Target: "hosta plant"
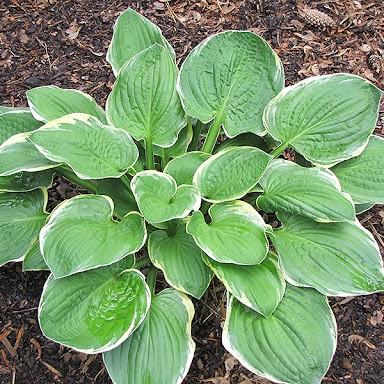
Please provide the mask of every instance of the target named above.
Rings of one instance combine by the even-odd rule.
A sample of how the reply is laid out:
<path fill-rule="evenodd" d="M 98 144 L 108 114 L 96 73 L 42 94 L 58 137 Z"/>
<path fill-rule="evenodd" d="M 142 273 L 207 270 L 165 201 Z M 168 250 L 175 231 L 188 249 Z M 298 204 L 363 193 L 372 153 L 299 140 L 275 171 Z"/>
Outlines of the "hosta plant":
<path fill-rule="evenodd" d="M 49 339 L 85 353 L 101 353 L 112 382 L 119 384 L 181 384 L 191 364 L 195 347 L 190 331 L 195 308 L 190 298 L 201 299 L 214 276 L 227 288 L 227 312 L 222 332 L 224 347 L 252 372 L 276 382 L 296 384 L 317 384 L 325 376 L 336 347 L 336 324 L 326 296 L 350 296 L 370 294 L 384 289 L 383 265 L 377 243 L 370 232 L 363 228 L 355 216 L 375 204 L 384 203 L 384 139 L 373 134 L 382 92 L 366 79 L 344 73 L 314 77 L 285 88 L 282 62 L 263 38 L 249 31 L 227 31 L 210 37 L 193 49 L 178 70 L 173 49 L 156 26 L 130 8 L 117 19 L 107 57 L 117 78 L 103 110 L 87 93 L 47 85 L 27 91 L 29 109 L 2 107 L 0 118 L 0 264 L 22 260 L 24 270 L 50 270 L 37 311 L 41 330 Z M 46 207 L 53 175 L 61 175 L 87 191 L 58 205 L 49 213 Z M 155 283 L 159 269 L 170 287 Z"/>

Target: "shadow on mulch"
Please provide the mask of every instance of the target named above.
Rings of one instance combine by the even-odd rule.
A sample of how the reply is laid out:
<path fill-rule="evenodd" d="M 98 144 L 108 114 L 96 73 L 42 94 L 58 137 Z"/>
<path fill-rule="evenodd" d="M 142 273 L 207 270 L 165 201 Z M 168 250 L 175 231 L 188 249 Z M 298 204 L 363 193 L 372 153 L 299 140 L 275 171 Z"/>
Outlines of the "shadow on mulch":
<path fill-rule="evenodd" d="M 113 23 L 120 11 L 132 6 L 159 25 L 175 48 L 180 60 L 199 42 L 212 33 L 228 29 L 250 29 L 262 35 L 270 42 L 284 62 L 288 85 L 309 76 L 343 71 L 362 75 L 383 88 L 383 71 L 368 65 L 368 59 L 374 55 L 381 58 L 384 51 L 384 7 L 381 1 L 324 0 L 308 2 L 309 6 L 323 11 L 335 20 L 336 27 L 323 30 L 308 24 L 298 16 L 296 2 L 281 0 L 266 2 L 259 0 L 230 1 L 206 0 L 137 1 L 69 0 L 49 0 L 7 1 L 1 0 L 0 5 L 0 104 L 13 105 L 25 105 L 24 91 L 32 87 L 50 84 L 83 90 L 91 94 L 103 105 L 114 81 L 114 76 L 104 58 L 111 36 Z M 35 384 L 110 383 L 99 356 L 89 356 L 69 350 L 50 341 L 42 336 L 37 323 L 36 308 L 47 273 L 39 272 L 23 274 L 19 265 L 8 265 L 0 269 L 0 383 Z M 368 384 L 382 384 L 384 380 L 384 342 L 383 329 L 384 295 L 378 294 L 365 297 L 330 299 L 339 325 L 339 343 L 335 358 L 323 383 Z M 232 384 L 269 383 L 244 370 L 221 346 L 221 326 L 224 319 L 225 299 L 223 287 L 215 280 L 211 288 L 200 302 L 195 300 L 196 312 L 193 327 L 193 333 L 197 347 L 196 355 L 185 384 L 206 382 L 216 384 Z M 376 207 L 359 218 L 373 234 L 382 246 L 384 211 Z M 51 195 L 58 201 L 78 193 L 68 183 L 60 182 L 55 185 Z M 376 133 L 384 136 L 384 105 Z"/>

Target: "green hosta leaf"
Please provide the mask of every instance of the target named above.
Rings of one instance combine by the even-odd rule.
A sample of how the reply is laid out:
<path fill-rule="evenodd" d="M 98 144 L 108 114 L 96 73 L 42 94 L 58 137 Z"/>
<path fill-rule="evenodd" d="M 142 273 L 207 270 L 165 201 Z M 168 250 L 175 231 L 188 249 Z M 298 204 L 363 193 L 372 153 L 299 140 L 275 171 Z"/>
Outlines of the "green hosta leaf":
<path fill-rule="evenodd" d="M 194 184 L 198 189 L 204 199 L 213 203 L 238 199 L 247 194 L 259 181 L 272 157 L 264 152 L 256 148 L 243 146 L 230 148 L 218 153 L 207 160 L 198 168 L 194 176 Z"/>
<path fill-rule="evenodd" d="M 22 260 L 36 237 L 37 237 L 41 228 L 45 223 L 47 216 L 45 209 L 47 201 L 47 195 L 46 191 L 40 190 L 36 190 L 28 193 L 0 193 L 0 266 L 11 261 L 18 261 Z"/>
<path fill-rule="evenodd" d="M 0 145 L 12 136 L 17 134 L 32 131 L 40 127 L 43 124 L 35 119 L 29 110 L 17 110 L 15 111 L 11 111 L 4 113 L 0 114 Z"/>
<path fill-rule="evenodd" d="M 273 231 L 274 236 L 272 238 L 280 257 L 281 266 L 288 279 L 295 285 L 310 286 L 315 288 L 326 295 L 339 296 L 366 294 L 384 289 L 384 271 L 379 249 L 371 233 L 362 227 L 359 222 L 353 223 L 349 222 L 324 224 L 315 222 L 299 216 L 278 215 L 279 220 L 283 223 L 283 227 Z"/>
<path fill-rule="evenodd" d="M 356 215 L 362 214 L 363 213 L 372 208 L 375 204 L 373 203 L 362 203 L 360 204 L 355 204 L 355 209 Z"/>
<path fill-rule="evenodd" d="M 150 292 L 142 274 L 138 271 L 124 266 L 133 264 L 133 256 L 129 262 L 125 261 L 106 267 L 81 273 L 61 279 L 54 280 L 52 275 L 48 278 L 43 291 L 39 307 L 39 320 L 40 326 L 45 336 L 54 341 L 79 351 L 87 353 L 97 353 L 113 349 L 125 341 L 144 319 L 150 306 Z"/>
<path fill-rule="evenodd" d="M 225 140 L 216 147 L 213 152 L 215 154 L 225 149 L 233 147 L 245 146 L 256 147 L 266 152 L 269 150 L 268 145 L 264 139 L 252 133 L 245 133 L 237 136 L 233 138 Z"/>
<path fill-rule="evenodd" d="M 333 173 L 325 169 L 315 168 L 305 168 L 291 162 L 280 159 L 272 161 L 260 182 L 264 190 L 263 194 L 257 198 L 257 205 L 263 210 L 270 212 L 281 212 L 294 213 L 311 218 L 320 222 L 333 222 L 350 220 L 354 221 L 355 215 L 354 205 L 349 195 L 341 192 L 341 188 L 337 179 Z"/>
<path fill-rule="evenodd" d="M 151 233 L 149 237 L 148 248 L 148 252 L 152 262 L 156 267 L 162 270 L 169 285 L 177 289 L 193 296 L 198 299 L 202 297 L 209 285 L 212 277 L 212 273 L 202 260 L 203 253 L 200 248 L 196 245 L 192 237 L 186 233 L 184 224 L 179 224 L 175 235 L 169 235 L 166 231 L 160 230 Z"/>
<path fill-rule="evenodd" d="M 217 277 L 221 280 L 229 292 L 235 296 L 240 302 L 267 317 L 269 317 L 277 307 L 281 300 L 284 294 L 286 285 L 284 278 L 274 259 L 270 257 L 266 259 L 258 265 L 247 266 L 231 264 L 225 264 L 219 263 L 205 256 L 204 260 L 213 271 Z"/>
<path fill-rule="evenodd" d="M 107 100 L 107 115 L 110 122 L 115 126 L 128 132 L 137 140 L 144 140 L 149 144 L 153 144 L 163 147 L 169 147 L 176 142 L 179 132 L 185 125 L 185 116 L 176 89 L 177 67 L 169 52 L 161 46 L 156 44 L 138 54 L 121 68 L 112 91 Z"/>
<path fill-rule="evenodd" d="M 211 258 L 219 262 L 246 265 L 252 265 L 261 263 L 266 256 L 268 251 L 268 243 L 265 233 L 267 227 L 262 218 L 252 206 L 242 201 L 231 201 L 233 202 L 220 203 L 212 205 L 209 210 L 209 214 L 211 218 L 211 222 L 207 224 L 202 213 L 199 211 L 194 213 L 187 225 L 187 232 L 192 235 L 197 245 Z"/>
<path fill-rule="evenodd" d="M 120 217 L 122 217 L 126 214 L 132 211 L 137 211 L 138 209 L 135 199 L 132 193 L 124 183 L 119 179 L 103 179 L 98 181 L 97 186 L 97 193 L 101 195 L 107 195 L 113 200 L 115 213 Z"/>
<path fill-rule="evenodd" d="M 375 128 L 382 92 L 367 80 L 351 74 L 336 74 L 309 78 L 285 89 L 269 103 L 264 112 L 264 122 L 269 133 L 276 139 L 283 143 L 282 147 L 291 146 L 312 163 L 325 166 L 330 166 L 360 154 L 366 145 L 369 137 Z"/>
<path fill-rule="evenodd" d="M 343 162 L 336 165 L 332 170 L 339 179 L 343 191 L 348 192 L 355 202 L 371 202 L 384 204 L 384 139 L 377 136 L 371 136 L 367 146 L 363 152 L 359 156 Z"/>
<path fill-rule="evenodd" d="M 192 126 L 187 125 L 180 131 L 176 142 L 170 147 L 165 148 L 154 146 L 154 153 L 159 156 L 173 158 L 184 155 L 186 153 L 193 136 Z"/>
<path fill-rule="evenodd" d="M 92 116 L 84 114 L 71 114 L 61 118 L 51 121 L 39 129 L 31 133 L 30 139 L 41 153 L 49 159 L 58 162 L 63 162 L 70 166 L 78 177 L 85 179 L 98 179 L 112 177 L 120 177 L 135 163 L 138 157 L 138 150 L 132 138 L 125 132 L 119 129 L 104 125 L 97 119 Z"/>
<path fill-rule="evenodd" d="M 191 324 L 194 313 L 193 305 L 187 296 L 173 289 L 167 289 L 152 298 L 151 306 L 147 316 L 142 324 L 125 342 L 115 349 L 103 354 L 103 358 L 109 374 L 115 384 L 148 384 L 152 383 L 181 384 L 189 369 L 194 354 L 195 346 L 191 336 Z"/>
<path fill-rule="evenodd" d="M 267 319 L 256 312 L 248 308 L 232 297 L 229 300 L 226 319 L 223 331 L 223 344 L 230 353 L 239 360 L 241 364 L 254 373 L 275 382 L 291 384 L 319 384 L 327 371 L 336 348 L 337 329 L 335 320 L 326 298 L 314 290 L 310 289 L 287 286 L 284 297 L 275 312 Z"/>
<path fill-rule="evenodd" d="M 0 146 L 0 176 L 8 176 L 20 173 L 21 172 L 35 172 L 45 170 L 60 165 L 48 159 L 36 149 L 36 148 L 28 139 L 30 133 L 21 133 L 11 137 Z"/>
<path fill-rule="evenodd" d="M 199 210 L 200 204 L 200 197 L 196 188 L 190 185 L 183 185 L 178 187 L 174 179 L 167 174 L 151 170 L 140 172 L 134 176 L 131 182 L 131 188 L 137 202 L 140 211 L 148 222 L 153 223 L 159 223 L 177 218 L 182 218 L 187 216 L 191 210 Z"/>
<path fill-rule="evenodd" d="M 144 221 L 140 214 L 136 212 L 132 212 L 123 217 L 120 222 L 114 221 L 112 217 L 114 205 L 111 199 L 107 196 L 81 195 L 62 202 L 52 213 L 47 224 L 42 229 L 40 235 L 40 245 L 45 261 L 56 278 L 64 277 L 79 272 L 111 264 L 139 250 L 144 244 L 147 236 Z"/>
<path fill-rule="evenodd" d="M 27 252 L 23 261 L 22 267 L 23 271 L 34 271 L 49 270 L 49 268 L 45 262 L 40 250 L 38 238 L 36 238 Z"/>
<path fill-rule="evenodd" d="M 34 173 L 25 172 L 21 172 L 7 176 L 0 176 L 0 192 L 20 192 L 29 191 L 40 188 L 49 188 L 52 184 L 53 172 L 48 170 L 47 171 L 33 172 Z"/>
<path fill-rule="evenodd" d="M 178 185 L 182 185 L 184 184 L 189 185 L 193 185 L 193 177 L 196 171 L 201 164 L 206 160 L 211 157 L 211 155 L 203 152 L 189 152 L 185 154 L 170 161 L 164 169 L 164 172 L 172 176 L 175 180 Z"/>
<path fill-rule="evenodd" d="M 36 119 L 41 121 L 46 122 L 74 113 L 83 113 L 91 115 L 97 118 L 102 122 L 106 122 L 105 112 L 102 109 L 91 96 L 80 91 L 72 89 L 63 89 L 53 85 L 49 86 L 42 86 L 27 91 L 26 94 L 30 108 Z"/>
<path fill-rule="evenodd" d="M 6 113 L 8 112 L 25 111 L 29 111 L 29 108 L 25 107 L 17 107 L 1 106 L 0 104 L 0 114 Z"/>
<path fill-rule="evenodd" d="M 106 59 L 112 66 L 114 74 L 117 75 L 121 67 L 138 53 L 156 43 L 165 47 L 174 59 L 175 54 L 172 48 L 162 34 L 160 29 L 146 18 L 130 8 L 129 8 L 119 16 L 114 26 L 113 36 L 108 50 Z"/>
<path fill-rule="evenodd" d="M 210 37 L 191 51 L 181 68 L 178 83 L 178 88 L 184 108 L 188 115 L 198 119 L 204 123 L 215 119 L 223 124 L 226 135 L 230 137 L 236 136 L 241 133 L 250 132 L 261 134 L 265 131 L 262 122 L 262 114 L 265 106 L 284 87 L 284 79 L 283 68 L 279 58 L 265 40 L 251 32 L 227 31 Z"/>

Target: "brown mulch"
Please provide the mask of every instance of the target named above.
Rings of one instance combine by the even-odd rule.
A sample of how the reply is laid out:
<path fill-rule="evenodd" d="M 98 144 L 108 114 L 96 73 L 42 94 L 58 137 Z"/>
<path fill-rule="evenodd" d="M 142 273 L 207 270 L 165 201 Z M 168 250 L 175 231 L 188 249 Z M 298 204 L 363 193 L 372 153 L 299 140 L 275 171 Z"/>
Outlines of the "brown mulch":
<path fill-rule="evenodd" d="M 121 11 L 131 5 L 159 25 L 175 48 L 180 60 L 199 42 L 212 33 L 228 29 L 250 29 L 262 35 L 270 42 L 284 62 L 288 85 L 309 76 L 338 72 L 349 72 L 366 77 L 380 87 L 384 86 L 383 54 L 384 50 L 384 6 L 380 0 L 329 0 L 301 2 L 301 9 L 305 6 L 320 10 L 332 18 L 335 26 L 326 28 L 314 26 L 302 11 L 300 16 L 296 2 L 291 0 L 264 1 L 260 0 L 193 0 L 124 1 L 82 0 L 28 0 L 10 1 L 0 0 L 0 104 L 13 105 L 25 105 L 24 91 L 35 86 L 51 84 L 83 90 L 91 94 L 103 105 L 114 81 L 112 71 L 104 59 L 111 35 L 113 22 Z M 36 310 L 41 290 L 48 274 L 40 272 L 22 274 L 19 265 L 8 265 L 0 269 L 0 383 L 37 384 L 110 383 L 99 356 L 88 356 L 57 345 L 42 336 L 37 323 Z M 339 341 L 338 350 L 324 383 L 366 384 L 384 384 L 384 294 L 331 300 L 339 327 Z M 185 383 L 241 384 L 268 383 L 243 369 L 221 346 L 221 326 L 224 319 L 225 300 L 222 286 L 215 281 L 201 302 L 195 301 L 196 311 L 193 327 L 193 333 L 197 347 L 196 355 Z M 376 207 L 361 217 L 364 225 L 373 232 L 383 251 L 384 209 Z M 54 185 L 51 202 L 73 196 L 77 191 L 63 180 Z M 376 132 L 384 136 L 384 105 Z"/>

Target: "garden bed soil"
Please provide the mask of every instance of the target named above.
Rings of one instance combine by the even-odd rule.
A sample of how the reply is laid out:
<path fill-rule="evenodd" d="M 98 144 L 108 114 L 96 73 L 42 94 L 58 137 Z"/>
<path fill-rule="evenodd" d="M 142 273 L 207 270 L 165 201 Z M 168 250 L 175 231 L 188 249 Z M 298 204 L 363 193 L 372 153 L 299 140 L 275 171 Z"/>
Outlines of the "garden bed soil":
<path fill-rule="evenodd" d="M 0 0 L 0 104 L 20 106 L 26 104 L 24 92 L 31 87 L 50 84 L 83 90 L 91 94 L 103 105 L 114 81 L 113 73 L 104 58 L 111 36 L 113 22 L 121 11 L 131 6 L 159 25 L 176 50 L 179 62 L 183 60 L 188 52 L 208 35 L 227 29 L 249 29 L 264 36 L 283 60 L 288 85 L 312 75 L 339 72 L 349 72 L 361 75 L 383 88 L 383 68 L 378 67 L 384 51 L 384 6 L 381 1 L 333 0 L 307 2 L 308 6 L 322 10 L 334 19 L 336 26 L 332 28 L 319 28 L 306 22 L 298 13 L 297 3 L 290 0 L 265 1 L 261 0 L 237 1 L 218 0 L 170 1 L 37 0 L 15 1 Z M 37 323 L 37 306 L 44 282 L 47 277 L 47 272 L 22 273 L 20 264 L 11 264 L 0 269 L 0 383 L 35 384 L 110 383 L 99 355 L 84 355 L 60 346 L 43 337 Z M 338 324 L 338 350 L 323 383 L 367 384 L 384 384 L 384 295 L 376 294 L 372 296 L 330 299 Z M 191 369 L 184 383 L 245 384 L 269 382 L 254 375 L 242 367 L 221 346 L 221 328 L 225 314 L 225 294 L 222 286 L 216 280 L 201 301 L 195 301 L 196 311 L 192 331 L 197 348 Z M 373 232 L 383 252 L 384 224 L 384 208 L 378 206 L 359 217 L 364 226 Z M 77 194 L 78 190 L 64 180 L 57 179 L 51 191 L 50 206 Z M 384 107 L 383 105 L 376 133 L 384 136 Z"/>

